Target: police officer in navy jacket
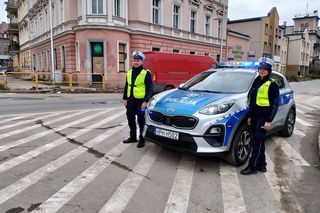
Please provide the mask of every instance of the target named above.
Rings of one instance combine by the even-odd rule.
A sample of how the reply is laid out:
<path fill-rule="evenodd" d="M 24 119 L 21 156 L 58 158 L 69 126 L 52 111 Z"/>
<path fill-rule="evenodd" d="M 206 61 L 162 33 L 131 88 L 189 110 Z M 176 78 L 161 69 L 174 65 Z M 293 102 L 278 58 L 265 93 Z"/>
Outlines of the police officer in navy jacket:
<path fill-rule="evenodd" d="M 279 103 L 279 86 L 269 77 L 272 71 L 272 67 L 274 63 L 271 59 L 263 57 L 259 59 L 259 65 L 258 69 L 259 75 L 255 80 L 249 92 L 248 96 L 249 112 L 248 116 L 247 123 L 251 128 L 253 135 L 252 150 L 252 154 L 249 160 L 249 164 L 245 169 L 241 170 L 241 174 L 245 175 L 249 175 L 257 173 L 257 171 L 263 172 L 267 172 L 266 165 L 267 165 L 265 157 L 265 135 L 267 130 L 271 128 L 271 123 L 275 116 L 277 112 Z"/>
<path fill-rule="evenodd" d="M 143 67 L 143 62 L 145 58 L 144 54 L 139 51 L 133 51 L 133 66 L 128 70 L 126 78 L 126 82 L 123 95 L 123 103 L 127 110 L 126 114 L 130 131 L 130 136 L 122 142 L 125 143 L 130 143 L 137 142 L 136 131 L 137 131 L 136 124 L 136 117 L 137 115 L 140 133 L 139 138 L 139 142 L 137 145 L 138 148 L 142 148 L 145 144 L 145 140 L 143 135 L 143 131 L 145 124 L 145 110 L 148 102 L 152 95 L 152 89 L 153 87 L 151 74 L 148 70 Z"/>

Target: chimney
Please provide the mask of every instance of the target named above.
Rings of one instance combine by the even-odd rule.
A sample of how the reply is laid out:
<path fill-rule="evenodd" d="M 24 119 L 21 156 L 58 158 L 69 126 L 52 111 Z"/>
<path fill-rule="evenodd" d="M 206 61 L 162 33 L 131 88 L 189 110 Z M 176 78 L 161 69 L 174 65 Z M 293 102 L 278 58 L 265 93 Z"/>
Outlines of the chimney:
<path fill-rule="evenodd" d="M 314 15 L 318 16 L 318 10 L 314 10 Z"/>
<path fill-rule="evenodd" d="M 285 22 L 284 20 L 283 25 L 286 26 L 287 24 L 286 20 Z"/>

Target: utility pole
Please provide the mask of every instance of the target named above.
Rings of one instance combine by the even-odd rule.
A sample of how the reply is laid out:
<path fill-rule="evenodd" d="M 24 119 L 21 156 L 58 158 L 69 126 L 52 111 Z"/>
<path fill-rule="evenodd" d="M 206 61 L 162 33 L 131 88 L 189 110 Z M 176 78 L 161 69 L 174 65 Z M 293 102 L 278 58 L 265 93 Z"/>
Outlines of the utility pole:
<path fill-rule="evenodd" d="M 52 83 L 55 84 L 55 73 L 54 58 L 54 54 L 53 37 L 53 18 L 54 18 L 52 14 L 52 0 L 49 0 L 49 5 L 50 21 L 50 28 L 51 44 L 51 63 L 52 73 L 51 71 L 52 75 Z"/>

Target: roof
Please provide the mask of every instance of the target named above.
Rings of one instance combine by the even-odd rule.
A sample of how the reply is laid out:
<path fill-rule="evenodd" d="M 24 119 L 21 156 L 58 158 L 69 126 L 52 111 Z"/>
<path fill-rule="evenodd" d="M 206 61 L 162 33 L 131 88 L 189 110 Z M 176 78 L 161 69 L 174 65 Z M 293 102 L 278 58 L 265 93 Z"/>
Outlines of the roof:
<path fill-rule="evenodd" d="M 227 29 L 228 32 L 236 34 L 242 36 L 249 38 L 251 38 L 249 35 L 240 33 L 241 32 L 232 31 L 234 30 Z"/>
<path fill-rule="evenodd" d="M 240 19 L 232 21 L 228 21 L 227 24 L 233 24 L 246 22 L 250 22 L 262 20 L 262 18 L 266 17 L 265 16 L 263 17 L 259 17 L 244 19 Z"/>

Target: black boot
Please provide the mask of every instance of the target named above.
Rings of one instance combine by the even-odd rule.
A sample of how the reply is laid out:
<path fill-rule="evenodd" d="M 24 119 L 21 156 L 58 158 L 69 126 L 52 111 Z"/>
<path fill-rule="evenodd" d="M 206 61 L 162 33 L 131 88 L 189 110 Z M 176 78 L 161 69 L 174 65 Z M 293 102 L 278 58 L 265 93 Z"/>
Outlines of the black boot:
<path fill-rule="evenodd" d="M 137 142 L 137 139 L 132 137 L 128 137 L 127 139 L 123 140 L 123 143 L 132 143 Z"/>
<path fill-rule="evenodd" d="M 265 167 L 261 167 L 257 169 L 259 172 L 267 172 L 267 168 Z"/>
<path fill-rule="evenodd" d="M 244 168 L 246 169 L 241 170 L 240 174 L 241 173 L 243 175 L 247 175 L 256 174 L 257 172 L 257 171 L 253 169 L 248 166 L 249 167 Z"/>
<path fill-rule="evenodd" d="M 145 139 L 141 138 L 140 137 L 138 144 L 137 143 L 137 148 L 141 148 L 145 146 Z"/>

